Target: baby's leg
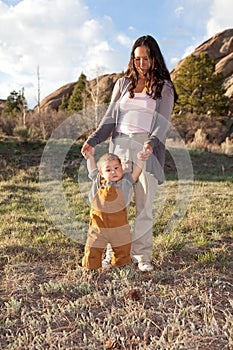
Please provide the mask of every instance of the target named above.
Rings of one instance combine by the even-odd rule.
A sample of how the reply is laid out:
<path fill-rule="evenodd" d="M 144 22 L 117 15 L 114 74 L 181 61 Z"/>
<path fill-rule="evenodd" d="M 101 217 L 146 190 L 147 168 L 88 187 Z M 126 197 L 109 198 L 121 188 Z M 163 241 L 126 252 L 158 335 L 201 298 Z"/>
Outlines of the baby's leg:
<path fill-rule="evenodd" d="M 122 266 L 131 264 L 131 259 L 130 255 L 131 247 L 131 243 L 128 243 L 128 244 L 118 247 L 112 247 L 114 254 L 112 258 L 112 265 L 115 266 Z"/>
<path fill-rule="evenodd" d="M 95 247 L 85 246 L 85 250 L 83 259 L 82 260 L 82 266 L 92 270 L 95 270 L 102 267 L 102 257 L 104 250 L 104 248 L 99 248 Z"/>

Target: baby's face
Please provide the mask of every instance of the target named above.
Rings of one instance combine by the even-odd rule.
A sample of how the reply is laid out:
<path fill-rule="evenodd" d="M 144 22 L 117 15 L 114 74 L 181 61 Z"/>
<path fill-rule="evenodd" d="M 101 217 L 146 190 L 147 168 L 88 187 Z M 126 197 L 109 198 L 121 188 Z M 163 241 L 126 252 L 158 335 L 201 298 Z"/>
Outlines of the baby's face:
<path fill-rule="evenodd" d="M 115 182 L 120 181 L 123 175 L 123 171 L 121 163 L 117 160 L 109 160 L 111 161 L 106 161 L 101 168 L 100 173 L 103 178 L 108 182 Z"/>

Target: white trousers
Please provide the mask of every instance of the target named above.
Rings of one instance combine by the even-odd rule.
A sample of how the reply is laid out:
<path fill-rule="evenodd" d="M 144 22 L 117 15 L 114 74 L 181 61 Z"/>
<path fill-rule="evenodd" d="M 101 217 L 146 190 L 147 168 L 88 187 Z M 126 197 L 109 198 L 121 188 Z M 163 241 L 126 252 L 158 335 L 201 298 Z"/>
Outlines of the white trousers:
<path fill-rule="evenodd" d="M 153 218 L 153 202 L 155 197 L 158 184 L 157 180 L 153 175 L 143 171 L 134 187 L 134 197 L 136 209 L 136 215 L 132 235 L 132 240 L 131 257 L 134 263 L 147 263 L 151 261 L 153 250 L 153 238 L 152 234 Z M 148 133 L 142 133 L 138 134 L 132 134 L 129 136 L 122 134 L 118 136 L 110 146 L 110 151 L 118 155 L 121 159 L 124 171 L 131 172 L 133 167 L 137 160 L 137 154 L 143 147 L 144 142 L 148 137 Z"/>

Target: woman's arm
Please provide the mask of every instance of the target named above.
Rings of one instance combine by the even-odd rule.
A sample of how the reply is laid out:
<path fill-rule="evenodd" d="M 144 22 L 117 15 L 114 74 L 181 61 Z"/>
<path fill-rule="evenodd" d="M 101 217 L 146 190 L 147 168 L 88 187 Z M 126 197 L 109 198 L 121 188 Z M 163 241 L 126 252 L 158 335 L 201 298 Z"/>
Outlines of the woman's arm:
<path fill-rule="evenodd" d="M 116 82 L 112 92 L 111 101 L 109 106 L 99 126 L 96 130 L 87 140 L 84 144 L 81 152 L 85 156 L 84 154 L 86 150 L 90 149 L 90 147 L 88 146 L 94 147 L 98 144 L 102 143 L 103 142 L 109 137 L 115 126 L 116 110 L 116 106 L 119 99 L 121 95 L 121 87 L 123 83 L 123 78 L 119 78 Z"/>
<path fill-rule="evenodd" d="M 144 151 L 140 151 L 137 155 L 137 160 L 136 164 L 134 164 L 133 168 L 132 177 L 134 181 L 137 181 L 144 167 L 145 162 L 149 157 L 151 153 L 144 149 L 142 150 Z"/>

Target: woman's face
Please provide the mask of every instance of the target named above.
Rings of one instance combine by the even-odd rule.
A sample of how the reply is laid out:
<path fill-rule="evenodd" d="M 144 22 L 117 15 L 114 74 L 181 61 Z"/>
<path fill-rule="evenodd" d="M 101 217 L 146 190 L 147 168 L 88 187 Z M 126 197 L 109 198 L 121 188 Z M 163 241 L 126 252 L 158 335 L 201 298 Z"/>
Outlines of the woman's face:
<path fill-rule="evenodd" d="M 140 46 L 136 48 L 134 52 L 134 64 L 136 69 L 138 73 L 141 78 L 144 78 L 149 69 L 149 58 L 147 52 L 147 50 L 145 46 Z"/>

